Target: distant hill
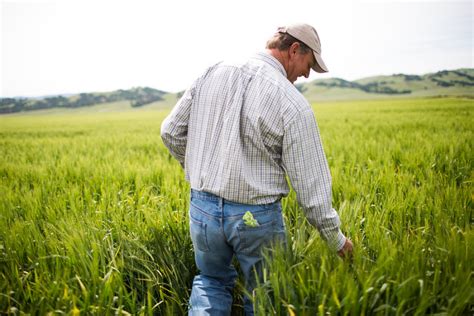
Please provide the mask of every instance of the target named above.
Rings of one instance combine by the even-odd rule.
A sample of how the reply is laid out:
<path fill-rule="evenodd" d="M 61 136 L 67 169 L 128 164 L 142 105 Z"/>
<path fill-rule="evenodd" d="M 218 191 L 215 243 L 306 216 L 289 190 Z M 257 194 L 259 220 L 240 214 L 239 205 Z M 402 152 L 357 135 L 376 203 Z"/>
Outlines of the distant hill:
<path fill-rule="evenodd" d="M 297 88 L 301 91 L 310 102 L 330 100 L 342 100 L 408 97 L 462 96 L 467 97 L 474 98 L 474 69 L 459 69 L 457 70 L 446 70 L 420 76 L 418 75 L 395 74 L 390 76 L 384 76 L 370 77 L 352 81 L 336 78 L 315 80 L 304 84 L 297 84 Z"/>
<path fill-rule="evenodd" d="M 51 96 L 40 98 L 4 98 L 0 99 L 0 114 L 34 110 L 57 108 L 77 108 L 89 106 L 94 106 L 99 104 L 114 103 L 125 101 L 131 107 L 140 107 L 155 102 L 164 100 L 165 95 L 169 93 L 163 91 L 147 87 L 138 87 L 127 90 L 118 90 L 110 92 L 82 93 L 75 95 L 66 95 Z"/>
<path fill-rule="evenodd" d="M 339 78 L 322 79 L 295 85 L 310 102 L 321 101 L 411 97 L 432 97 L 455 96 L 474 98 L 474 69 L 459 69 L 457 70 L 447 70 L 421 75 L 396 74 L 388 76 L 369 77 L 353 81 L 349 81 Z M 115 109 L 119 111 L 140 107 L 172 107 L 183 92 L 175 94 L 147 87 L 138 87 L 126 90 L 118 90 L 110 92 L 82 93 L 75 95 L 67 95 L 50 96 L 42 98 L 0 98 L 0 114 L 43 109 L 93 107 L 97 110 L 111 111 Z"/>

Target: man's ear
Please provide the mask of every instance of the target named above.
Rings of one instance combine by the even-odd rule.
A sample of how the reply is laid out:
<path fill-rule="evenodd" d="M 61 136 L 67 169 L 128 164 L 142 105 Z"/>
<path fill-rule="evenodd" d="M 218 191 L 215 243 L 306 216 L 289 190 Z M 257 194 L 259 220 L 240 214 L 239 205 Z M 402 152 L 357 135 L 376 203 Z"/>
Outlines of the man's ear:
<path fill-rule="evenodd" d="M 290 46 L 289 50 L 290 56 L 294 57 L 298 52 L 300 48 L 300 44 L 299 42 L 295 42 Z"/>

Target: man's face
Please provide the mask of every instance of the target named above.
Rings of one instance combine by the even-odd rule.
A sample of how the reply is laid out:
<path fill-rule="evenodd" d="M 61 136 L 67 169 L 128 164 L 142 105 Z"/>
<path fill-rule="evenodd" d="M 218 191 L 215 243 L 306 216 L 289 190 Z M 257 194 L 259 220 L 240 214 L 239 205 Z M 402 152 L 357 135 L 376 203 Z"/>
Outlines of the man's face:
<path fill-rule="evenodd" d="M 315 62 L 314 57 L 312 51 L 305 54 L 300 53 L 298 50 L 295 52 L 290 51 L 290 60 L 287 75 L 288 80 L 293 84 L 299 77 L 303 76 L 308 79 L 310 72 Z"/>

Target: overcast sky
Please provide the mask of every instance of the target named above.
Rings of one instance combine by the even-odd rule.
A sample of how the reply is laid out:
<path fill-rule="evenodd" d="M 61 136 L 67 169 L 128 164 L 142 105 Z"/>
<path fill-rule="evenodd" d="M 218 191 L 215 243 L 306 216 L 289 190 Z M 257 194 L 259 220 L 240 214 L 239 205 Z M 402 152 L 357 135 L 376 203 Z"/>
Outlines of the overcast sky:
<path fill-rule="evenodd" d="M 474 68 L 473 51 L 473 1 L 391 0 L 369 1 L 365 0 L 237 0 L 233 1 L 191 0 L 131 0 L 127 1 L 113 0 L 1 0 L 1 68 L 0 97 L 49 95 L 53 94 L 104 91 L 144 86 L 175 92 L 185 89 L 209 66 L 223 59 L 244 57 L 264 49 L 266 41 L 279 26 L 294 22 L 310 23 L 318 30 L 322 44 L 322 55 L 330 72 L 324 75 L 312 73 L 309 79 L 336 77 L 352 80 L 375 75 L 389 75 L 395 73 L 420 74 L 447 69 Z"/>

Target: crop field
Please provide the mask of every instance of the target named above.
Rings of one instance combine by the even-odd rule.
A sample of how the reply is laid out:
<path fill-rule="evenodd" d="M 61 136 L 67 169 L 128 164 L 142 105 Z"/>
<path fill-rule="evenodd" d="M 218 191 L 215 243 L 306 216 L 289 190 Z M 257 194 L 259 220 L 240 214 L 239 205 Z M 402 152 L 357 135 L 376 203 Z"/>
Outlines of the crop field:
<path fill-rule="evenodd" d="M 0 314 L 63 315 L 182 315 L 186 313 L 192 280 L 196 270 L 188 227 L 188 207 L 189 187 L 179 164 L 169 155 L 160 139 L 160 124 L 170 110 L 140 110 L 110 113 L 64 111 L 46 115 L 40 113 L 0 116 Z M 474 314 L 474 235 L 473 231 L 474 215 L 474 99 L 434 98 L 315 103 L 314 108 L 333 179 L 333 204 L 340 214 L 343 230 L 354 242 L 355 252 L 352 262 L 343 261 L 328 249 L 316 230 L 307 222 L 293 192 L 283 200 L 283 210 L 288 236 L 287 247 L 269 250 L 263 281 L 253 294 L 257 315 L 423 315 L 427 314 L 470 315 Z M 242 285 L 239 281 L 235 291 L 233 314 L 242 315 Z"/>

